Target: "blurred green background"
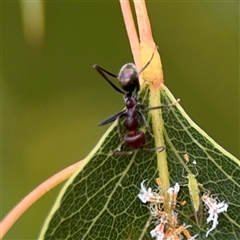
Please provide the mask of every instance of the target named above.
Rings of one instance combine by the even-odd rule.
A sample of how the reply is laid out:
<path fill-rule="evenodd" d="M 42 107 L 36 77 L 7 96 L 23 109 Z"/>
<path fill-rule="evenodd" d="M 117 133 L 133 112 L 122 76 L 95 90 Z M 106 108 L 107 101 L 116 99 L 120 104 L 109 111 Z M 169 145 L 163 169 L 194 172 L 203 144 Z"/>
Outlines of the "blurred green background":
<path fill-rule="evenodd" d="M 96 144 L 107 127 L 97 128 L 97 123 L 124 107 L 122 97 L 109 86 L 91 66 L 96 63 L 116 74 L 124 63 L 133 61 L 118 1 L 92 2 L 61 2 L 47 1 L 44 5 L 44 32 L 43 45 L 37 28 L 33 26 L 32 32 L 36 31 L 37 38 L 31 43 L 24 34 L 24 16 L 31 24 L 34 20 L 32 15 L 24 12 L 25 6 L 17 2 L 2 2 L 2 55 L 2 147 L 1 218 L 28 193 L 43 181 L 62 169 L 85 157 Z M 239 2 L 155 2 L 148 1 L 147 4 L 155 41 L 159 47 L 164 69 L 165 83 L 176 97 L 181 99 L 181 104 L 192 119 L 215 140 L 228 151 L 239 158 Z M 22 216 L 6 235 L 4 239 L 36 239 L 42 224 L 60 189 L 58 187 L 48 193 Z M 38 7 L 32 2 L 33 17 L 37 15 L 33 10 Z"/>

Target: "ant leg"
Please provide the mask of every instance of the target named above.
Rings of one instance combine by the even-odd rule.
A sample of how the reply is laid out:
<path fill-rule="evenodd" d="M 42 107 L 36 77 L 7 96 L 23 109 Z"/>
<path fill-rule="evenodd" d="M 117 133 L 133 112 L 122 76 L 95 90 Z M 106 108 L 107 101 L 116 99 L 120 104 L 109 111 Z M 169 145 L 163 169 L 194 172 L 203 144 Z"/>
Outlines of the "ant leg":
<path fill-rule="evenodd" d="M 104 120 L 98 124 L 98 126 L 102 126 L 112 122 L 116 120 L 116 119 L 120 117 L 124 114 L 125 114 L 126 110 L 123 110 L 119 112 Z"/>
<path fill-rule="evenodd" d="M 96 64 L 92 67 L 94 68 L 98 71 L 104 72 L 111 76 L 115 78 L 118 78 L 118 76 L 106 70 L 99 66 L 99 65 Z"/>
<path fill-rule="evenodd" d="M 136 109 L 138 116 L 139 114 L 140 120 L 141 118 L 142 124 L 143 124 L 146 131 L 150 133 L 149 134 L 153 137 L 153 135 L 150 130 L 150 128 L 147 122 L 145 117 L 142 112 L 138 111 L 138 107 L 139 108 L 143 110 L 147 109 L 145 108 L 147 107 L 143 104 L 139 103 L 138 102 L 134 108 L 135 111 Z"/>
<path fill-rule="evenodd" d="M 106 70 L 95 64 L 93 67 L 94 68 L 98 71 L 98 72 L 111 86 L 118 92 L 122 94 L 125 94 L 125 92 L 124 92 L 120 89 L 108 79 L 108 78 L 104 73 L 104 72 L 111 76 L 115 78 L 118 78 L 118 76 L 109 72 Z"/>
<path fill-rule="evenodd" d="M 150 130 L 150 128 L 147 122 L 145 117 L 141 112 L 137 111 L 137 113 L 141 119 L 142 122 L 146 131 L 153 137 L 154 137 Z"/>
<path fill-rule="evenodd" d="M 160 149 L 159 150 L 158 152 L 161 152 L 167 148 L 163 145 L 164 146 L 161 146 L 153 148 L 142 148 L 143 150 L 152 151 Z"/>
<path fill-rule="evenodd" d="M 133 153 L 134 151 L 135 150 L 126 151 L 122 151 L 119 149 L 120 150 L 116 149 L 118 150 L 111 151 L 111 153 L 122 155 L 124 155 L 129 154 L 129 155 Z M 159 146 L 161 147 L 149 148 L 140 148 L 147 151 L 154 151 L 159 149 L 158 153 L 159 152 L 161 152 L 167 147 L 163 146 Z"/>
<path fill-rule="evenodd" d="M 133 154 L 134 151 L 123 151 L 113 150 L 115 151 L 111 151 L 111 153 L 121 155 L 129 155 Z"/>
<path fill-rule="evenodd" d="M 124 142 L 125 141 L 121 141 L 116 150 L 111 150 L 110 153 L 121 153 L 121 148 Z"/>
<path fill-rule="evenodd" d="M 181 99 L 177 99 L 176 101 L 172 103 L 167 105 L 163 105 L 152 107 L 147 107 L 143 104 L 139 103 L 136 104 L 135 108 L 139 108 L 144 111 L 146 111 L 158 109 L 168 107 L 174 106 L 181 101 L 179 100 Z"/>
<path fill-rule="evenodd" d="M 179 100 L 181 99 L 177 99 L 176 101 L 172 103 L 167 105 L 163 105 L 154 107 L 142 108 L 145 112 L 146 111 L 158 109 L 168 107 L 174 106 L 181 101 Z"/>
<path fill-rule="evenodd" d="M 137 103 L 135 106 L 135 109 L 138 108 L 136 109 L 141 108 L 139 109 L 143 110 L 147 109 L 145 105 L 141 103 Z"/>

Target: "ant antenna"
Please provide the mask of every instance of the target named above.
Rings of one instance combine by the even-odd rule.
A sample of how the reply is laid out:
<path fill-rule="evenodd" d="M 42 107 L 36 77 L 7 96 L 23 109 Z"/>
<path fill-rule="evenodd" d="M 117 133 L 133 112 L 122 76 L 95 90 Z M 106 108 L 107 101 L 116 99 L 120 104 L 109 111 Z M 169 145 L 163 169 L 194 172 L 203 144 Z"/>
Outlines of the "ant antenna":
<path fill-rule="evenodd" d="M 140 75 L 148 66 L 151 62 L 154 56 L 154 53 L 157 48 L 158 50 L 158 46 L 156 45 L 155 44 L 154 50 L 150 59 L 145 65 L 139 72 L 138 75 Z"/>

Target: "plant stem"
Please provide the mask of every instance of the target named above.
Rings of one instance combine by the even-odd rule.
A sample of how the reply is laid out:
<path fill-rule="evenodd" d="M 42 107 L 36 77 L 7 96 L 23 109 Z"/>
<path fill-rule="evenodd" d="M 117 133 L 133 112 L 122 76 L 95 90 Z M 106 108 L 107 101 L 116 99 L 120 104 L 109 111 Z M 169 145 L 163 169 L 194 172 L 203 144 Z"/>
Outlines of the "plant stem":
<path fill-rule="evenodd" d="M 163 84 L 163 75 L 161 59 L 156 49 L 156 45 L 153 39 L 150 22 L 147 11 L 146 5 L 144 0 L 133 0 L 134 2 L 138 25 L 140 39 L 141 57 L 143 65 L 148 62 L 154 50 L 154 57 L 149 65 L 144 72 L 144 79 L 149 83 L 150 91 L 150 99 L 149 97 L 150 106 L 157 106 L 161 103 L 160 94 L 160 89 Z M 164 145 L 163 130 L 163 121 L 161 113 L 161 110 L 155 110 L 150 112 L 152 121 L 152 128 L 155 140 L 155 146 L 158 147 Z M 157 152 L 157 162 L 158 170 L 161 180 L 164 189 L 168 189 L 170 185 L 169 174 L 168 168 L 166 151 L 160 152 L 162 153 Z M 166 200 L 165 203 L 165 212 L 169 212 L 170 210 L 167 203 L 168 201 L 168 195 L 166 191 L 163 191 L 163 194 Z"/>

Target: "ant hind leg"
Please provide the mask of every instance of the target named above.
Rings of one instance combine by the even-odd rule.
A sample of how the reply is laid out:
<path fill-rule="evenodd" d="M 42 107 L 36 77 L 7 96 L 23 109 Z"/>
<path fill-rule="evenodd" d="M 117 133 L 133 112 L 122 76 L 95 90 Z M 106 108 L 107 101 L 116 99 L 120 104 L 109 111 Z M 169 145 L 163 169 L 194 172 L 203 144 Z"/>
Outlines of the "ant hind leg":
<path fill-rule="evenodd" d="M 159 151 L 157 152 L 161 152 L 167 148 L 163 145 L 164 146 L 161 146 L 153 148 L 141 148 L 144 150 L 151 151 L 157 150 Z M 159 149 L 160 150 L 158 150 L 158 149 Z"/>
<path fill-rule="evenodd" d="M 120 149 L 120 152 L 117 148 L 117 150 L 114 150 L 109 153 L 120 155 L 129 155 L 133 154 L 134 151 L 121 151 Z"/>

